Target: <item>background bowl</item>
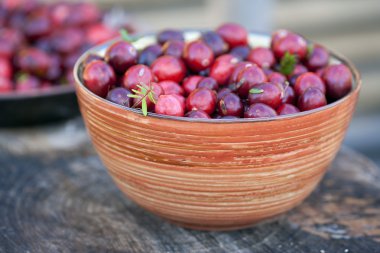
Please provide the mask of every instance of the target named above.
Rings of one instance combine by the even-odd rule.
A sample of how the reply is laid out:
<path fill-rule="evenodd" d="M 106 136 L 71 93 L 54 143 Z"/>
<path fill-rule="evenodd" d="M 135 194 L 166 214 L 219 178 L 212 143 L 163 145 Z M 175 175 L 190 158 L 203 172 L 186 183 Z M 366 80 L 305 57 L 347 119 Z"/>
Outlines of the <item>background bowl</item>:
<path fill-rule="evenodd" d="M 346 97 L 324 107 L 292 115 L 268 119 L 247 119 L 231 120 L 197 119 L 174 117 L 152 114 L 145 118 L 138 110 L 123 107 L 96 96 L 83 85 L 80 75 L 80 63 L 88 53 L 102 54 L 110 42 L 89 51 L 79 59 L 74 70 L 78 98 L 81 111 L 93 143 L 104 164 L 117 185 L 128 197 L 144 208 L 172 222 L 189 228 L 209 230 L 227 230 L 245 227 L 282 213 L 294 207 L 309 195 L 319 182 L 338 151 L 354 111 L 360 88 L 359 74 L 352 65 L 342 58 L 333 54 L 332 62 L 344 62 L 350 67 L 354 77 L 354 88 Z M 251 33 L 249 39 L 251 46 L 269 46 L 270 36 Z M 154 35 L 142 37 L 134 43 L 138 49 L 156 41 Z M 184 34 L 188 41 L 199 36 L 199 32 L 189 31 Z"/>
<path fill-rule="evenodd" d="M 27 92 L 21 93 L 15 92 L 0 94 L 0 106 L 1 110 L 0 127 L 10 127 L 34 125 L 67 119 L 79 115 L 79 110 L 74 87 L 67 85 L 62 85 L 60 86 L 55 86 L 47 90 L 38 90 L 26 93 Z"/>

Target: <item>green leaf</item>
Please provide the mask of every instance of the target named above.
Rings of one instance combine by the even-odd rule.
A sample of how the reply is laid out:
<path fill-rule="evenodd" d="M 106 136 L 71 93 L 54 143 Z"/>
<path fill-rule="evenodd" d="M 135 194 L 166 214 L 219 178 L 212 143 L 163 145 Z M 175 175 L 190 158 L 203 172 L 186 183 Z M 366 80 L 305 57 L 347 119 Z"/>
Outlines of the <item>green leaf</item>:
<path fill-rule="evenodd" d="M 260 94 L 264 92 L 264 90 L 262 89 L 253 88 L 249 90 L 249 93 L 254 94 Z"/>
<path fill-rule="evenodd" d="M 290 75 L 293 71 L 297 62 L 296 56 L 291 54 L 288 52 L 286 52 L 284 56 L 282 58 L 280 64 L 280 72 L 285 75 Z"/>
<path fill-rule="evenodd" d="M 135 41 L 133 39 L 129 34 L 127 30 L 123 29 L 122 28 L 119 32 L 123 40 L 129 42 L 131 42 Z"/>
<path fill-rule="evenodd" d="M 147 88 L 144 86 L 138 84 L 137 87 L 140 88 L 141 92 L 145 95 L 147 92 Z"/>
<path fill-rule="evenodd" d="M 309 58 L 312 54 L 314 49 L 314 45 L 313 44 L 309 44 L 307 48 L 307 57 Z"/>
<path fill-rule="evenodd" d="M 156 100 L 152 92 L 149 92 L 148 97 L 151 102 L 155 104 L 156 104 L 157 101 Z"/>
<path fill-rule="evenodd" d="M 147 103 L 146 98 L 143 98 L 141 102 L 141 109 L 144 116 L 147 116 L 148 111 L 147 110 Z"/>
<path fill-rule="evenodd" d="M 140 96 L 133 94 L 129 94 L 126 96 L 133 98 L 140 98 Z"/>

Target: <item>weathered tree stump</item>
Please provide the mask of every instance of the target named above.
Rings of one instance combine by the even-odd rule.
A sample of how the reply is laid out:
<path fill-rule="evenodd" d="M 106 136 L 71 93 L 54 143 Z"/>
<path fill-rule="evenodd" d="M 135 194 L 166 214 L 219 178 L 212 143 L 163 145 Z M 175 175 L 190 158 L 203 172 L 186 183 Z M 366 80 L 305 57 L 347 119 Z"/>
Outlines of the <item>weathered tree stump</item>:
<path fill-rule="evenodd" d="M 130 201 L 116 188 L 99 159 L 87 143 L 69 151 L 56 149 L 39 150 L 17 152 L 11 138 L 7 138 L 8 148 L 6 148 L 4 135 L 0 136 L 0 252 L 167 252 L 293 252 L 339 253 L 357 252 L 375 253 L 380 251 L 380 170 L 364 157 L 347 149 L 342 149 L 321 184 L 305 202 L 292 211 L 275 219 L 248 229 L 231 232 L 203 232 L 184 229 L 171 224 L 145 211 Z"/>

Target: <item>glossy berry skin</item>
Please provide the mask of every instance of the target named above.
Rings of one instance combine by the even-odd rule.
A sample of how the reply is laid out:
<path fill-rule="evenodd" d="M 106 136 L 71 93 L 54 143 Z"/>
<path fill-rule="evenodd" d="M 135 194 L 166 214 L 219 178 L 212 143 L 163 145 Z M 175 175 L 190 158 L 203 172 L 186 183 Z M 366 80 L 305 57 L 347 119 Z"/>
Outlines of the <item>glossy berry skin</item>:
<path fill-rule="evenodd" d="M 272 83 L 279 84 L 283 85 L 284 87 L 287 81 L 287 78 L 282 74 L 278 72 L 274 72 L 270 74 L 266 77 L 268 77 L 268 81 Z"/>
<path fill-rule="evenodd" d="M 25 74 L 27 75 L 23 75 L 16 80 L 16 91 L 19 92 L 28 92 L 35 91 L 41 88 L 41 84 L 40 80 L 36 77 L 31 75 Z"/>
<path fill-rule="evenodd" d="M 180 117 L 184 116 L 185 110 L 184 106 L 180 101 L 175 95 L 161 95 L 158 99 L 156 104 L 155 107 L 155 112 L 159 114 L 172 116 L 176 116 Z"/>
<path fill-rule="evenodd" d="M 291 32 L 285 29 L 282 29 L 278 30 L 272 33 L 271 39 L 271 43 L 270 47 L 273 48 L 276 43 L 282 38 L 286 37 L 287 35 L 291 33 Z"/>
<path fill-rule="evenodd" d="M 308 72 L 308 70 L 304 65 L 300 64 L 296 64 L 296 65 L 293 71 L 288 77 L 289 83 L 293 86 L 294 86 L 299 75 L 303 74 L 304 73 Z"/>
<path fill-rule="evenodd" d="M 246 29 L 245 28 L 238 24 L 232 23 L 225 23 L 217 28 L 216 32 L 218 33 L 229 46 L 231 48 L 238 46 L 245 45 L 247 44 L 248 38 L 248 33 Z"/>
<path fill-rule="evenodd" d="M 167 80 L 166 81 L 162 81 L 157 84 L 160 85 L 163 90 L 163 94 L 168 95 L 175 94 L 180 95 L 184 95 L 184 89 L 177 83 L 173 81 Z"/>
<path fill-rule="evenodd" d="M 106 97 L 109 90 L 114 85 L 116 81 L 116 77 L 112 67 L 105 62 L 98 60 L 93 61 L 85 67 L 83 73 L 83 77 L 84 83 L 88 89 L 97 95 L 101 97 Z"/>
<path fill-rule="evenodd" d="M 258 47 L 251 50 L 247 58 L 247 60 L 257 65 L 262 68 L 270 68 L 274 65 L 276 61 L 273 53 L 270 49 L 262 47 Z"/>
<path fill-rule="evenodd" d="M 181 58 L 184 50 L 185 44 L 183 41 L 173 40 L 172 41 L 168 41 L 163 45 L 162 49 L 164 53 L 164 54 L 173 56 L 177 58 Z"/>
<path fill-rule="evenodd" d="M 24 31 L 25 34 L 29 39 L 34 40 L 40 38 L 40 37 L 49 35 L 49 33 L 51 33 L 53 27 L 49 17 L 43 15 L 39 15 L 36 17 L 28 19 L 26 23 L 25 22 Z"/>
<path fill-rule="evenodd" d="M 131 107 L 132 105 L 132 100 L 134 100 L 127 95 L 131 94 L 131 92 L 127 89 L 122 87 L 118 87 L 109 91 L 107 95 L 106 99 L 114 103 L 128 107 Z"/>
<path fill-rule="evenodd" d="M 294 90 L 291 86 L 287 86 L 285 87 L 284 88 L 284 93 L 282 97 L 282 103 L 293 104 L 297 103 L 296 102 L 296 95 Z"/>
<path fill-rule="evenodd" d="M 90 63 L 91 62 L 95 60 L 102 60 L 104 59 L 100 56 L 95 54 L 91 54 L 87 55 L 85 59 L 84 59 L 82 63 L 83 67 L 84 67 Z"/>
<path fill-rule="evenodd" d="M 314 71 L 327 65 L 329 61 L 330 56 L 328 51 L 323 46 L 316 44 L 315 44 L 310 55 L 308 55 L 305 63 L 308 68 L 309 69 Z"/>
<path fill-rule="evenodd" d="M 0 58 L 0 77 L 6 78 L 10 80 L 13 74 L 13 69 L 11 64 L 9 60 L 4 58 Z"/>
<path fill-rule="evenodd" d="M 266 104 L 274 109 L 275 109 L 281 104 L 282 96 L 282 89 L 280 89 L 278 85 L 267 82 L 268 83 L 261 83 L 254 86 L 253 87 L 253 88 L 258 89 L 263 91 L 264 92 L 258 94 L 254 94 L 250 93 L 248 96 L 249 105 L 250 104 L 258 103 L 262 103 Z"/>
<path fill-rule="evenodd" d="M 326 68 L 323 74 L 323 79 L 325 82 L 327 90 L 327 96 L 333 99 L 338 99 L 343 97 L 351 91 L 352 87 L 352 80 L 353 82 L 352 74 L 349 68 L 346 66 L 342 64 L 338 64 L 334 65 L 331 65 Z"/>
<path fill-rule="evenodd" d="M 141 51 L 139 56 L 138 61 L 139 64 L 143 64 L 149 66 L 160 56 L 163 54 L 162 47 L 156 43 L 145 48 Z"/>
<path fill-rule="evenodd" d="M 218 88 L 219 87 L 217 82 L 214 78 L 210 77 L 206 77 L 202 79 L 198 82 L 197 88 L 206 88 L 212 90 L 217 90 Z"/>
<path fill-rule="evenodd" d="M 326 91 L 325 85 L 321 78 L 317 75 L 311 72 L 306 72 L 308 73 L 304 73 L 297 77 L 296 82 L 294 86 L 294 90 L 297 96 L 299 96 L 303 94 L 308 88 L 312 87 L 320 89 L 325 95 Z"/>
<path fill-rule="evenodd" d="M 277 116 L 277 114 L 275 110 L 269 106 L 265 104 L 261 103 L 256 103 L 251 105 L 250 105 L 244 113 L 244 118 L 269 118 Z"/>
<path fill-rule="evenodd" d="M 277 114 L 280 115 L 284 115 L 295 114 L 301 111 L 295 106 L 291 104 L 282 104 L 277 110 Z"/>
<path fill-rule="evenodd" d="M 216 100 L 217 100 L 215 92 L 209 89 L 203 88 L 199 88 L 195 90 L 187 97 L 186 102 L 186 107 L 187 111 L 196 110 L 202 110 L 206 113 L 210 115 L 214 112 L 216 104 Z"/>
<path fill-rule="evenodd" d="M 74 28 L 68 28 L 66 29 L 60 30 L 56 30 L 56 32 L 52 35 L 51 42 L 52 48 L 57 52 L 63 54 L 67 54 L 72 52 L 80 48 L 84 41 L 84 37 L 85 37 L 82 30 Z"/>
<path fill-rule="evenodd" d="M 157 35 L 157 39 L 158 43 L 162 45 L 168 41 L 176 40 L 183 41 L 184 41 L 184 37 L 182 31 L 173 29 L 167 29 L 162 31 Z"/>
<path fill-rule="evenodd" d="M 245 61 L 248 57 L 249 53 L 250 53 L 251 49 L 250 47 L 246 45 L 247 46 L 238 46 L 231 49 L 230 54 L 235 56 L 236 57 L 241 61 Z"/>
<path fill-rule="evenodd" d="M 29 49 L 22 50 L 19 54 L 17 58 L 17 65 L 22 71 L 30 73 L 34 75 L 40 76 L 44 76 L 46 73 L 48 69 L 51 62 L 50 63 L 50 58 L 48 54 L 38 49 L 34 48 L 27 48 Z"/>
<path fill-rule="evenodd" d="M 229 82 L 231 84 L 237 83 L 237 80 L 238 76 L 242 70 L 248 67 L 252 66 L 254 65 L 250 62 L 244 61 L 243 62 L 239 62 L 235 65 L 230 77 Z"/>
<path fill-rule="evenodd" d="M 237 78 L 237 91 L 238 95 L 242 98 L 247 98 L 249 91 L 254 85 L 268 81 L 267 80 L 267 78 L 265 74 L 261 68 L 255 65 L 246 68 L 241 71 Z"/>
<path fill-rule="evenodd" d="M 153 82 L 150 83 L 151 88 L 153 91 L 153 95 L 156 101 L 157 101 L 160 96 L 165 94 L 162 88 L 157 83 Z M 135 98 L 133 100 L 132 106 L 136 108 L 141 108 L 141 104 L 142 96 Z M 146 99 L 147 105 L 147 110 L 151 112 L 155 110 L 155 104 L 148 98 Z M 141 91 L 140 87 L 136 89 L 139 91 Z M 144 87 L 148 87 L 146 84 Z"/>
<path fill-rule="evenodd" d="M 187 66 L 193 71 L 195 72 L 199 72 L 208 68 L 213 64 L 214 58 L 214 54 L 210 47 L 207 46 L 204 42 L 200 41 L 195 41 L 188 43 L 185 47 L 183 57 L 185 61 Z"/>
<path fill-rule="evenodd" d="M 165 55 L 158 58 L 152 63 L 151 67 L 153 74 L 157 77 L 158 81 L 169 80 L 179 83 L 183 80 L 186 74 L 186 67 L 182 60 L 172 56 L 168 55 Z"/>
<path fill-rule="evenodd" d="M 213 31 L 208 31 L 203 33 L 202 34 L 202 39 L 212 50 L 215 56 L 218 56 L 224 53 L 228 50 L 228 46 L 220 35 Z"/>
<path fill-rule="evenodd" d="M 315 88 L 311 87 L 306 90 L 299 98 L 298 103 L 298 107 L 301 111 L 305 111 L 315 109 L 326 105 L 327 103 L 325 95 L 320 89 Z"/>
<path fill-rule="evenodd" d="M 227 84 L 234 69 L 234 68 L 239 61 L 239 59 L 234 56 L 230 54 L 226 54 L 220 56 L 216 58 L 210 70 L 210 77 L 214 78 L 219 85 L 225 85 Z"/>
<path fill-rule="evenodd" d="M 228 88 L 223 88 L 219 90 L 217 94 L 217 101 L 221 101 L 219 100 L 221 99 L 226 95 L 233 92 L 232 91 L 232 90 Z"/>
<path fill-rule="evenodd" d="M 123 81 L 122 86 L 125 88 L 130 89 L 128 90 L 136 89 L 138 84 L 143 84 L 148 85 L 155 80 L 154 76 L 150 68 L 146 66 L 141 64 L 137 64 L 129 68 L 125 73 L 123 77 Z"/>
<path fill-rule="evenodd" d="M 7 78 L 0 76 L 0 94 L 3 93 L 7 93 L 13 90 L 13 85 L 11 80 Z"/>
<path fill-rule="evenodd" d="M 130 43 L 123 41 L 118 41 L 111 45 L 107 50 L 105 54 L 105 59 L 114 69 L 116 73 L 123 74 L 130 66 L 135 65 L 137 61 L 138 53 L 135 47 Z"/>
<path fill-rule="evenodd" d="M 185 92 L 186 97 L 187 96 L 193 91 L 197 88 L 198 84 L 204 77 L 202 76 L 196 75 L 192 75 L 194 76 L 190 76 L 186 78 L 185 78 L 182 84 L 182 86 Z"/>
<path fill-rule="evenodd" d="M 119 36 L 118 32 L 111 28 L 101 23 L 95 23 L 95 24 L 88 26 L 85 31 L 85 35 L 86 39 L 90 44 L 95 45 L 106 41 L 115 38 Z"/>
<path fill-rule="evenodd" d="M 274 54 L 277 59 L 281 59 L 285 54 L 286 52 L 290 52 L 289 53 L 297 56 L 299 60 L 301 60 L 305 58 L 307 54 L 307 43 L 305 39 L 299 35 L 293 33 L 289 33 L 283 37 L 279 38 L 273 45 L 272 50 Z"/>
<path fill-rule="evenodd" d="M 232 116 L 241 117 L 243 112 L 243 105 L 240 99 L 240 97 L 233 93 L 229 93 L 225 95 L 218 101 L 217 106 L 219 115 L 224 116 Z"/>
<path fill-rule="evenodd" d="M 185 116 L 191 118 L 199 118 L 210 119 L 211 117 L 205 112 L 201 110 L 191 110 L 193 111 L 189 111 Z"/>

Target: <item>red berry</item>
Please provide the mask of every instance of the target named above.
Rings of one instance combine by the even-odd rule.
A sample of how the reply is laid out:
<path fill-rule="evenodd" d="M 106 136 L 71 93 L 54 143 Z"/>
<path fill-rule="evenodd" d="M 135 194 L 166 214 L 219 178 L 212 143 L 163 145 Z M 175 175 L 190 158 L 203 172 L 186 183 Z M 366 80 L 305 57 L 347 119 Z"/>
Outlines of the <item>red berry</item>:
<path fill-rule="evenodd" d="M 80 48 L 80 47 L 84 42 L 85 37 L 82 30 L 80 29 L 72 28 L 69 28 L 65 29 L 59 29 L 55 31 L 52 35 L 51 42 L 52 48 L 59 53 L 63 54 L 67 54 L 73 52 L 78 49 Z"/>
<path fill-rule="evenodd" d="M 239 60 L 235 56 L 228 54 L 224 54 L 226 55 L 222 55 L 217 58 L 216 59 L 210 70 L 210 77 L 212 77 L 216 80 L 219 85 L 226 85 L 235 67 Z"/>
<path fill-rule="evenodd" d="M 53 27 L 49 17 L 41 15 L 38 15 L 38 16 L 28 19 L 24 27 L 24 32 L 27 37 L 32 40 L 38 39 L 38 38 L 49 35 L 51 32 Z"/>
<path fill-rule="evenodd" d="M 324 93 L 319 89 L 311 87 L 306 90 L 299 98 L 298 103 L 298 107 L 301 111 L 305 111 L 315 109 L 323 106 L 327 104 L 326 98 Z"/>
<path fill-rule="evenodd" d="M 281 38 L 285 37 L 290 33 L 291 33 L 290 31 L 283 29 L 282 29 L 275 31 L 272 35 L 271 39 L 271 43 L 270 47 L 273 48 L 275 43 L 277 43 Z"/>
<path fill-rule="evenodd" d="M 229 81 L 230 84 L 233 84 L 237 82 L 238 75 L 239 75 L 242 70 L 248 67 L 253 66 L 254 65 L 250 62 L 245 61 L 243 62 L 238 62 L 235 66 L 231 74 Z"/>
<path fill-rule="evenodd" d="M 215 56 L 218 56 L 224 53 L 228 50 L 228 46 L 224 41 L 220 35 L 213 31 L 207 31 L 202 34 L 202 39 L 212 50 Z"/>
<path fill-rule="evenodd" d="M 16 81 L 16 91 L 21 92 L 28 92 L 35 91 L 41 88 L 41 84 L 40 80 L 36 77 L 31 75 L 26 74 L 22 74 Z"/>
<path fill-rule="evenodd" d="M 323 46 L 317 44 L 313 46 L 311 54 L 307 56 L 306 64 L 308 68 L 312 70 L 316 70 L 325 66 L 328 64 L 330 56 L 329 53 Z"/>
<path fill-rule="evenodd" d="M 168 41 L 178 40 L 180 41 L 184 41 L 184 37 L 182 31 L 173 29 L 162 30 L 157 36 L 157 39 L 158 43 L 163 44 Z"/>
<path fill-rule="evenodd" d="M 269 106 L 265 104 L 261 103 L 257 103 L 250 105 L 246 111 L 244 113 L 244 118 L 269 118 L 277 116 L 277 114 L 275 110 Z"/>
<path fill-rule="evenodd" d="M 269 83 L 261 83 L 253 86 L 253 88 L 263 91 L 260 93 L 255 94 L 251 93 L 248 96 L 249 105 L 250 104 L 258 103 L 262 103 L 266 104 L 275 109 L 281 104 L 282 94 L 282 89 L 278 88 L 280 87 L 275 84 Z"/>
<path fill-rule="evenodd" d="M 180 95 L 184 95 L 184 89 L 177 83 L 173 81 L 167 80 L 166 81 L 162 81 L 157 84 L 160 85 L 163 90 L 163 94 L 168 95 L 175 94 Z"/>
<path fill-rule="evenodd" d="M 127 88 L 127 89 L 131 90 L 136 88 L 138 84 L 143 84 L 148 85 L 155 80 L 152 72 L 149 67 L 146 66 L 141 64 L 140 64 L 130 67 L 125 73 L 123 79 L 123 87 Z"/>
<path fill-rule="evenodd" d="M 213 91 L 209 89 L 203 88 L 199 88 L 195 90 L 187 97 L 186 102 L 186 107 L 188 111 L 195 110 L 202 110 L 208 114 L 210 115 L 214 112 L 217 98 L 216 97 L 216 93 Z"/>
<path fill-rule="evenodd" d="M 183 83 L 182 84 L 183 89 L 184 87 L 185 95 L 188 95 L 197 88 L 198 84 L 204 77 L 196 75 L 192 76 L 190 76 L 184 79 Z"/>
<path fill-rule="evenodd" d="M 294 89 L 290 86 L 286 86 L 288 87 L 284 87 L 284 94 L 282 98 L 282 103 L 293 104 L 297 103 L 296 102 L 296 95 Z"/>
<path fill-rule="evenodd" d="M 131 66 L 135 64 L 136 64 L 138 55 L 138 53 L 134 46 L 130 43 L 123 41 L 118 41 L 111 45 L 107 50 L 105 54 L 105 60 L 114 68 L 115 72 L 122 74 Z"/>
<path fill-rule="evenodd" d="M 294 90 L 297 96 L 299 96 L 303 94 L 308 88 L 313 87 L 319 89 L 325 94 L 326 92 L 325 84 L 319 76 L 311 72 L 307 72 L 300 75 L 296 80 L 295 87 L 294 85 Z"/>
<path fill-rule="evenodd" d="M 132 100 L 134 100 L 127 95 L 131 94 L 131 92 L 127 89 L 122 87 L 118 87 L 109 91 L 106 98 L 110 101 L 123 106 L 130 107 L 132 106 Z"/>
<path fill-rule="evenodd" d="M 97 95 L 101 97 L 106 97 L 108 92 L 112 85 L 114 85 L 116 81 L 116 77 L 112 67 L 105 62 L 99 60 L 95 60 L 88 64 L 84 69 L 83 73 L 83 77 L 84 83 L 88 89 Z"/>
<path fill-rule="evenodd" d="M 247 45 L 245 46 L 238 46 L 231 49 L 230 54 L 235 56 L 236 57 L 241 61 L 243 61 L 247 59 L 249 54 L 251 50 L 251 48 Z"/>
<path fill-rule="evenodd" d="M 247 98 L 250 89 L 255 85 L 259 83 L 267 82 L 267 78 L 265 74 L 261 68 L 255 65 L 247 67 L 241 71 L 237 78 L 237 91 L 238 95 L 242 98 Z"/>
<path fill-rule="evenodd" d="M 0 94 L 2 93 L 6 93 L 12 91 L 13 89 L 13 85 L 10 79 L 9 79 L 5 77 L 0 76 Z"/>
<path fill-rule="evenodd" d="M 202 118 L 209 119 L 210 117 L 207 113 L 201 110 L 191 110 L 193 111 L 189 111 L 185 116 L 191 118 Z"/>
<path fill-rule="evenodd" d="M 243 105 L 240 99 L 240 97 L 233 93 L 228 93 L 219 100 L 217 106 L 218 104 L 218 111 L 221 116 L 232 116 L 241 117 L 243 112 Z"/>
<path fill-rule="evenodd" d="M 292 73 L 288 76 L 289 83 L 293 86 L 295 85 L 296 81 L 296 80 L 298 77 L 300 75 L 304 73 L 308 72 L 307 68 L 301 64 L 297 64 L 294 69 Z"/>
<path fill-rule="evenodd" d="M 279 84 L 283 85 L 284 86 L 287 81 L 286 77 L 282 74 L 278 72 L 274 72 L 268 75 L 268 81 L 272 83 Z"/>
<path fill-rule="evenodd" d="M 160 96 L 165 94 L 162 88 L 156 83 L 151 81 L 150 86 L 146 85 L 141 85 L 147 88 L 149 92 L 149 89 L 152 89 L 152 93 L 154 97 L 155 101 L 157 101 Z M 133 101 L 132 106 L 139 108 L 141 108 L 141 103 L 143 96 L 144 95 L 140 95 L 138 98 L 134 98 Z M 146 98 L 146 99 L 148 111 L 152 111 L 151 112 L 155 110 L 155 106 L 154 102 L 149 99 L 149 97 Z M 141 91 L 140 87 L 136 89 L 139 91 Z"/>
<path fill-rule="evenodd" d="M 223 88 L 219 90 L 217 94 L 217 101 L 218 101 L 223 98 L 226 94 L 232 93 L 231 89 L 227 88 Z"/>
<path fill-rule="evenodd" d="M 342 64 L 338 64 L 334 65 L 331 65 L 326 68 L 323 74 L 323 80 L 325 81 L 327 90 L 327 94 L 330 98 L 337 99 L 344 97 L 347 94 L 351 91 L 352 87 L 352 74 L 349 68 L 346 66 Z"/>
<path fill-rule="evenodd" d="M 294 55 L 298 56 L 298 59 L 301 60 L 305 58 L 307 54 L 307 43 L 305 39 L 299 35 L 297 34 L 292 33 L 288 33 L 283 37 L 279 38 L 273 45 L 272 49 L 277 59 L 281 59 L 285 54 L 287 52 Z"/>
<path fill-rule="evenodd" d="M 184 116 L 184 106 L 176 96 L 172 95 L 161 95 L 158 99 L 155 108 L 155 112 L 159 114 L 174 116 L 178 116 L 180 117 Z"/>
<path fill-rule="evenodd" d="M 249 54 L 247 60 L 258 65 L 259 67 L 266 68 L 271 68 L 275 63 L 275 58 L 272 51 L 270 49 L 262 47 L 258 47 L 253 49 L 252 49 Z"/>
<path fill-rule="evenodd" d="M 139 56 L 138 62 L 139 64 L 143 64 L 149 66 L 160 56 L 162 55 L 162 48 L 161 46 L 157 44 L 154 44 L 147 47 L 142 50 Z"/>
<path fill-rule="evenodd" d="M 246 45 L 248 41 L 248 33 L 246 29 L 240 25 L 239 24 L 231 23 L 226 23 L 218 27 L 216 31 L 230 47 L 231 48 L 242 45 Z"/>
<path fill-rule="evenodd" d="M 212 90 L 217 90 L 219 86 L 218 85 L 218 84 L 214 78 L 210 77 L 206 77 L 202 79 L 198 82 L 197 88 L 206 88 Z"/>
<path fill-rule="evenodd" d="M 182 60 L 169 55 L 165 55 L 158 58 L 153 62 L 151 67 L 153 74 L 157 77 L 158 81 L 169 80 L 173 81 L 178 83 L 182 81 L 186 74 L 186 68 Z"/>
<path fill-rule="evenodd" d="M 0 77 L 7 78 L 7 79 L 11 79 L 13 74 L 13 69 L 11 64 L 10 61 L 4 58 L 0 58 Z"/>
<path fill-rule="evenodd" d="M 49 66 L 51 63 L 50 58 L 48 54 L 38 49 L 34 48 L 27 48 L 29 49 L 22 50 L 19 54 L 17 60 L 17 64 L 19 68 L 23 71 L 39 76 L 44 76 L 48 70 Z"/>
<path fill-rule="evenodd" d="M 287 103 L 283 104 L 277 109 L 278 116 L 279 115 L 285 115 L 294 114 L 300 112 L 300 110 L 298 108 L 291 104 L 285 104 Z"/>
<path fill-rule="evenodd" d="M 119 35 L 117 31 L 101 23 L 97 23 L 89 26 L 86 29 L 86 34 L 85 38 L 86 38 L 88 43 L 95 45 L 106 41 L 115 38 Z"/>
<path fill-rule="evenodd" d="M 174 40 L 170 41 L 168 41 L 163 45 L 162 49 L 164 53 L 164 54 L 173 56 L 177 58 L 181 58 L 182 56 L 185 45 L 186 44 L 182 41 Z"/>
<path fill-rule="evenodd" d="M 95 60 L 103 60 L 103 58 L 101 56 L 93 54 L 90 54 L 86 56 L 82 63 L 83 67 L 84 67 L 90 63 L 91 62 Z"/>
<path fill-rule="evenodd" d="M 204 42 L 200 41 L 193 41 L 186 45 L 184 50 L 184 54 L 183 56 L 185 61 L 187 65 L 191 70 L 195 72 L 199 72 L 208 68 L 211 66 L 214 60 L 214 54 L 210 47 L 207 46 Z"/>

